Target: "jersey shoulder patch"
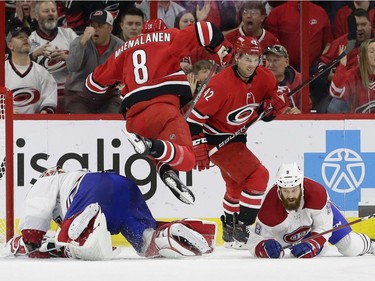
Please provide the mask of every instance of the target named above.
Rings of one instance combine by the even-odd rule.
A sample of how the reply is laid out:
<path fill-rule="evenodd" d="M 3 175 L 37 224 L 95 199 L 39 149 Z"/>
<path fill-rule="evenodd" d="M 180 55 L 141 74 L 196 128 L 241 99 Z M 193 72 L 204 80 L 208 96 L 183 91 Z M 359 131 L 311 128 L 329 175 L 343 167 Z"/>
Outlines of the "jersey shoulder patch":
<path fill-rule="evenodd" d="M 322 185 L 317 182 L 305 177 L 304 180 L 304 208 L 319 210 L 323 209 L 324 208 L 326 204 L 328 199 L 328 195 L 326 190 Z"/>

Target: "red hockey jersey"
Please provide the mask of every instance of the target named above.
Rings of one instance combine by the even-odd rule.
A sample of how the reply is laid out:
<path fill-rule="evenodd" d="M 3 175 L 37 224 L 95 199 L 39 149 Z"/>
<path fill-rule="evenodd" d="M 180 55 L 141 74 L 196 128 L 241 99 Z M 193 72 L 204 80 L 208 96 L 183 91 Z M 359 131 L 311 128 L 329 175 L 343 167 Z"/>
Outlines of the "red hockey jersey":
<path fill-rule="evenodd" d="M 110 57 L 106 63 L 96 68 L 94 72 L 90 74 L 86 80 L 86 86 L 89 90 L 98 94 L 103 94 L 106 90 L 108 86 L 119 82 L 125 85 L 122 91 L 124 96 L 123 107 L 129 108 L 134 104 L 140 101 L 149 100 L 154 97 L 166 94 L 171 94 L 178 95 L 182 98 L 182 102 L 181 106 L 192 98 L 190 87 L 185 74 L 180 69 L 180 61 L 184 57 L 200 46 L 204 47 L 208 47 L 212 49 L 221 43 L 223 39 L 221 32 L 213 25 L 208 22 L 199 22 L 182 30 L 174 28 L 152 33 L 148 33 L 142 34 L 127 41 Z"/>

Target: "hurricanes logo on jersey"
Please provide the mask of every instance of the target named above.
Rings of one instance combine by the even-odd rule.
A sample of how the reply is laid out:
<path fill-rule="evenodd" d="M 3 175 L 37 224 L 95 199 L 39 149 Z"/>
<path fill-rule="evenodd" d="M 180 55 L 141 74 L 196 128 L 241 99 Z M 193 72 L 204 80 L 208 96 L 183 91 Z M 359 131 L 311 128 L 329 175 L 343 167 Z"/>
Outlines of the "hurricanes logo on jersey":
<path fill-rule="evenodd" d="M 23 107 L 31 105 L 37 103 L 40 99 L 41 95 L 39 91 L 35 89 L 27 87 L 23 88 L 17 88 L 12 90 L 13 95 L 14 105 L 16 107 Z"/>
<path fill-rule="evenodd" d="M 49 72 L 49 73 L 53 73 L 65 68 L 66 68 L 66 64 L 65 61 L 58 61 L 50 59 L 45 57 L 40 62 L 40 64 L 46 68 Z M 66 50 L 63 52 L 67 54 L 70 52 L 67 50 Z"/>
<path fill-rule="evenodd" d="M 227 114 L 227 123 L 231 125 L 241 125 L 247 123 L 251 116 L 252 116 L 258 105 L 259 104 L 247 104 L 247 105 L 232 111 Z"/>

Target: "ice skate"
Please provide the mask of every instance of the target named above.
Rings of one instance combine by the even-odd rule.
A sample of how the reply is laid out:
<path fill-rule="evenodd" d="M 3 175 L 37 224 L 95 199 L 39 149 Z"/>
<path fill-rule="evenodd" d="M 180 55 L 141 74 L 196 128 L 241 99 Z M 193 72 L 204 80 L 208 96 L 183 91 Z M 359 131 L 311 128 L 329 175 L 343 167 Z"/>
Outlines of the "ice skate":
<path fill-rule="evenodd" d="M 150 154 L 150 150 L 152 146 L 152 143 L 150 139 L 146 138 L 145 138 L 134 133 L 130 133 L 125 130 L 123 130 L 124 134 L 127 136 L 128 140 L 132 145 L 137 154 L 139 154 L 145 156 Z"/>
<path fill-rule="evenodd" d="M 160 175 L 162 179 L 165 184 L 179 200 L 187 204 L 193 204 L 195 200 L 195 197 L 191 190 L 184 185 L 174 170 L 167 170 Z"/>
<path fill-rule="evenodd" d="M 223 233 L 222 237 L 224 241 L 224 247 L 229 248 L 233 248 L 233 246 L 235 242 L 233 238 L 233 226 L 229 224 L 226 220 L 226 216 L 224 215 L 222 215 L 220 219 L 221 219 L 223 231 Z"/>

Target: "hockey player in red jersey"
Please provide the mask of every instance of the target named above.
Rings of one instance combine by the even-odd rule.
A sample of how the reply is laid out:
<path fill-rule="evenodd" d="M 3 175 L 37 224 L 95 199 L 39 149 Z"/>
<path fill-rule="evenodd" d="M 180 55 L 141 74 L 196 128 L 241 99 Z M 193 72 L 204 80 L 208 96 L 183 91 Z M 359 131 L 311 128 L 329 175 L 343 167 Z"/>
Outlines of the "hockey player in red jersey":
<path fill-rule="evenodd" d="M 189 129 L 180 111 L 181 107 L 192 99 L 192 95 L 189 83 L 185 74 L 180 68 L 181 59 L 197 47 L 201 46 L 212 52 L 217 54 L 217 62 L 223 64 L 230 59 L 230 44 L 225 41 L 221 32 L 212 24 L 208 22 L 198 22 L 182 30 L 174 29 L 168 29 L 155 32 L 142 34 L 129 40 L 114 53 L 106 63 L 96 68 L 94 72 L 89 75 L 86 81 L 87 89 L 96 94 L 103 94 L 109 86 L 119 82 L 124 85 L 122 92 L 124 99 L 122 105 L 122 112 L 126 121 L 127 136 L 137 153 L 149 157 L 154 160 L 158 171 L 163 181 L 180 200 L 191 205 L 195 198 L 191 191 L 183 184 L 177 175 L 177 171 L 189 171 L 194 167 L 195 161 Z"/>
<path fill-rule="evenodd" d="M 276 177 L 276 183 L 268 192 L 263 202 L 255 224 L 249 228 L 249 233 L 248 247 L 252 255 L 261 258 L 280 258 L 284 256 L 283 246 L 290 246 L 291 255 L 298 258 L 312 258 L 318 255 L 323 255 L 328 246 L 328 242 L 336 247 L 343 256 L 359 256 L 365 254 L 375 254 L 375 243 L 365 234 L 353 232 L 350 226 L 344 227 L 332 232 L 327 232 L 334 227 L 342 226 L 348 223 L 337 207 L 331 202 L 325 188 L 317 182 L 305 177 L 296 163 L 284 163 L 279 168 Z M 301 240 L 309 237 L 313 238 L 302 242 Z M 325 235 L 318 235 L 326 232 Z"/>
<path fill-rule="evenodd" d="M 187 120 L 189 124 L 193 140 L 193 145 L 197 163 L 196 168 L 200 171 L 209 168 L 211 161 L 218 166 L 226 185 L 226 191 L 223 204 L 225 214 L 222 218 L 224 232 L 223 238 L 227 247 L 241 248 L 247 240 L 246 226 L 254 222 L 260 206 L 268 181 L 269 175 L 267 170 L 253 153 L 246 147 L 246 134 L 239 134 L 215 153 L 209 157 L 208 151 L 225 140 L 245 125 L 257 118 L 260 113 L 271 106 L 274 108 L 264 116 L 264 121 L 271 121 L 276 114 L 283 113 L 287 110 L 285 103 L 277 94 L 277 82 L 273 74 L 267 69 L 259 64 L 262 51 L 257 40 L 251 37 L 240 37 L 235 46 L 235 63 L 232 67 L 228 67 L 213 77 Z"/>

